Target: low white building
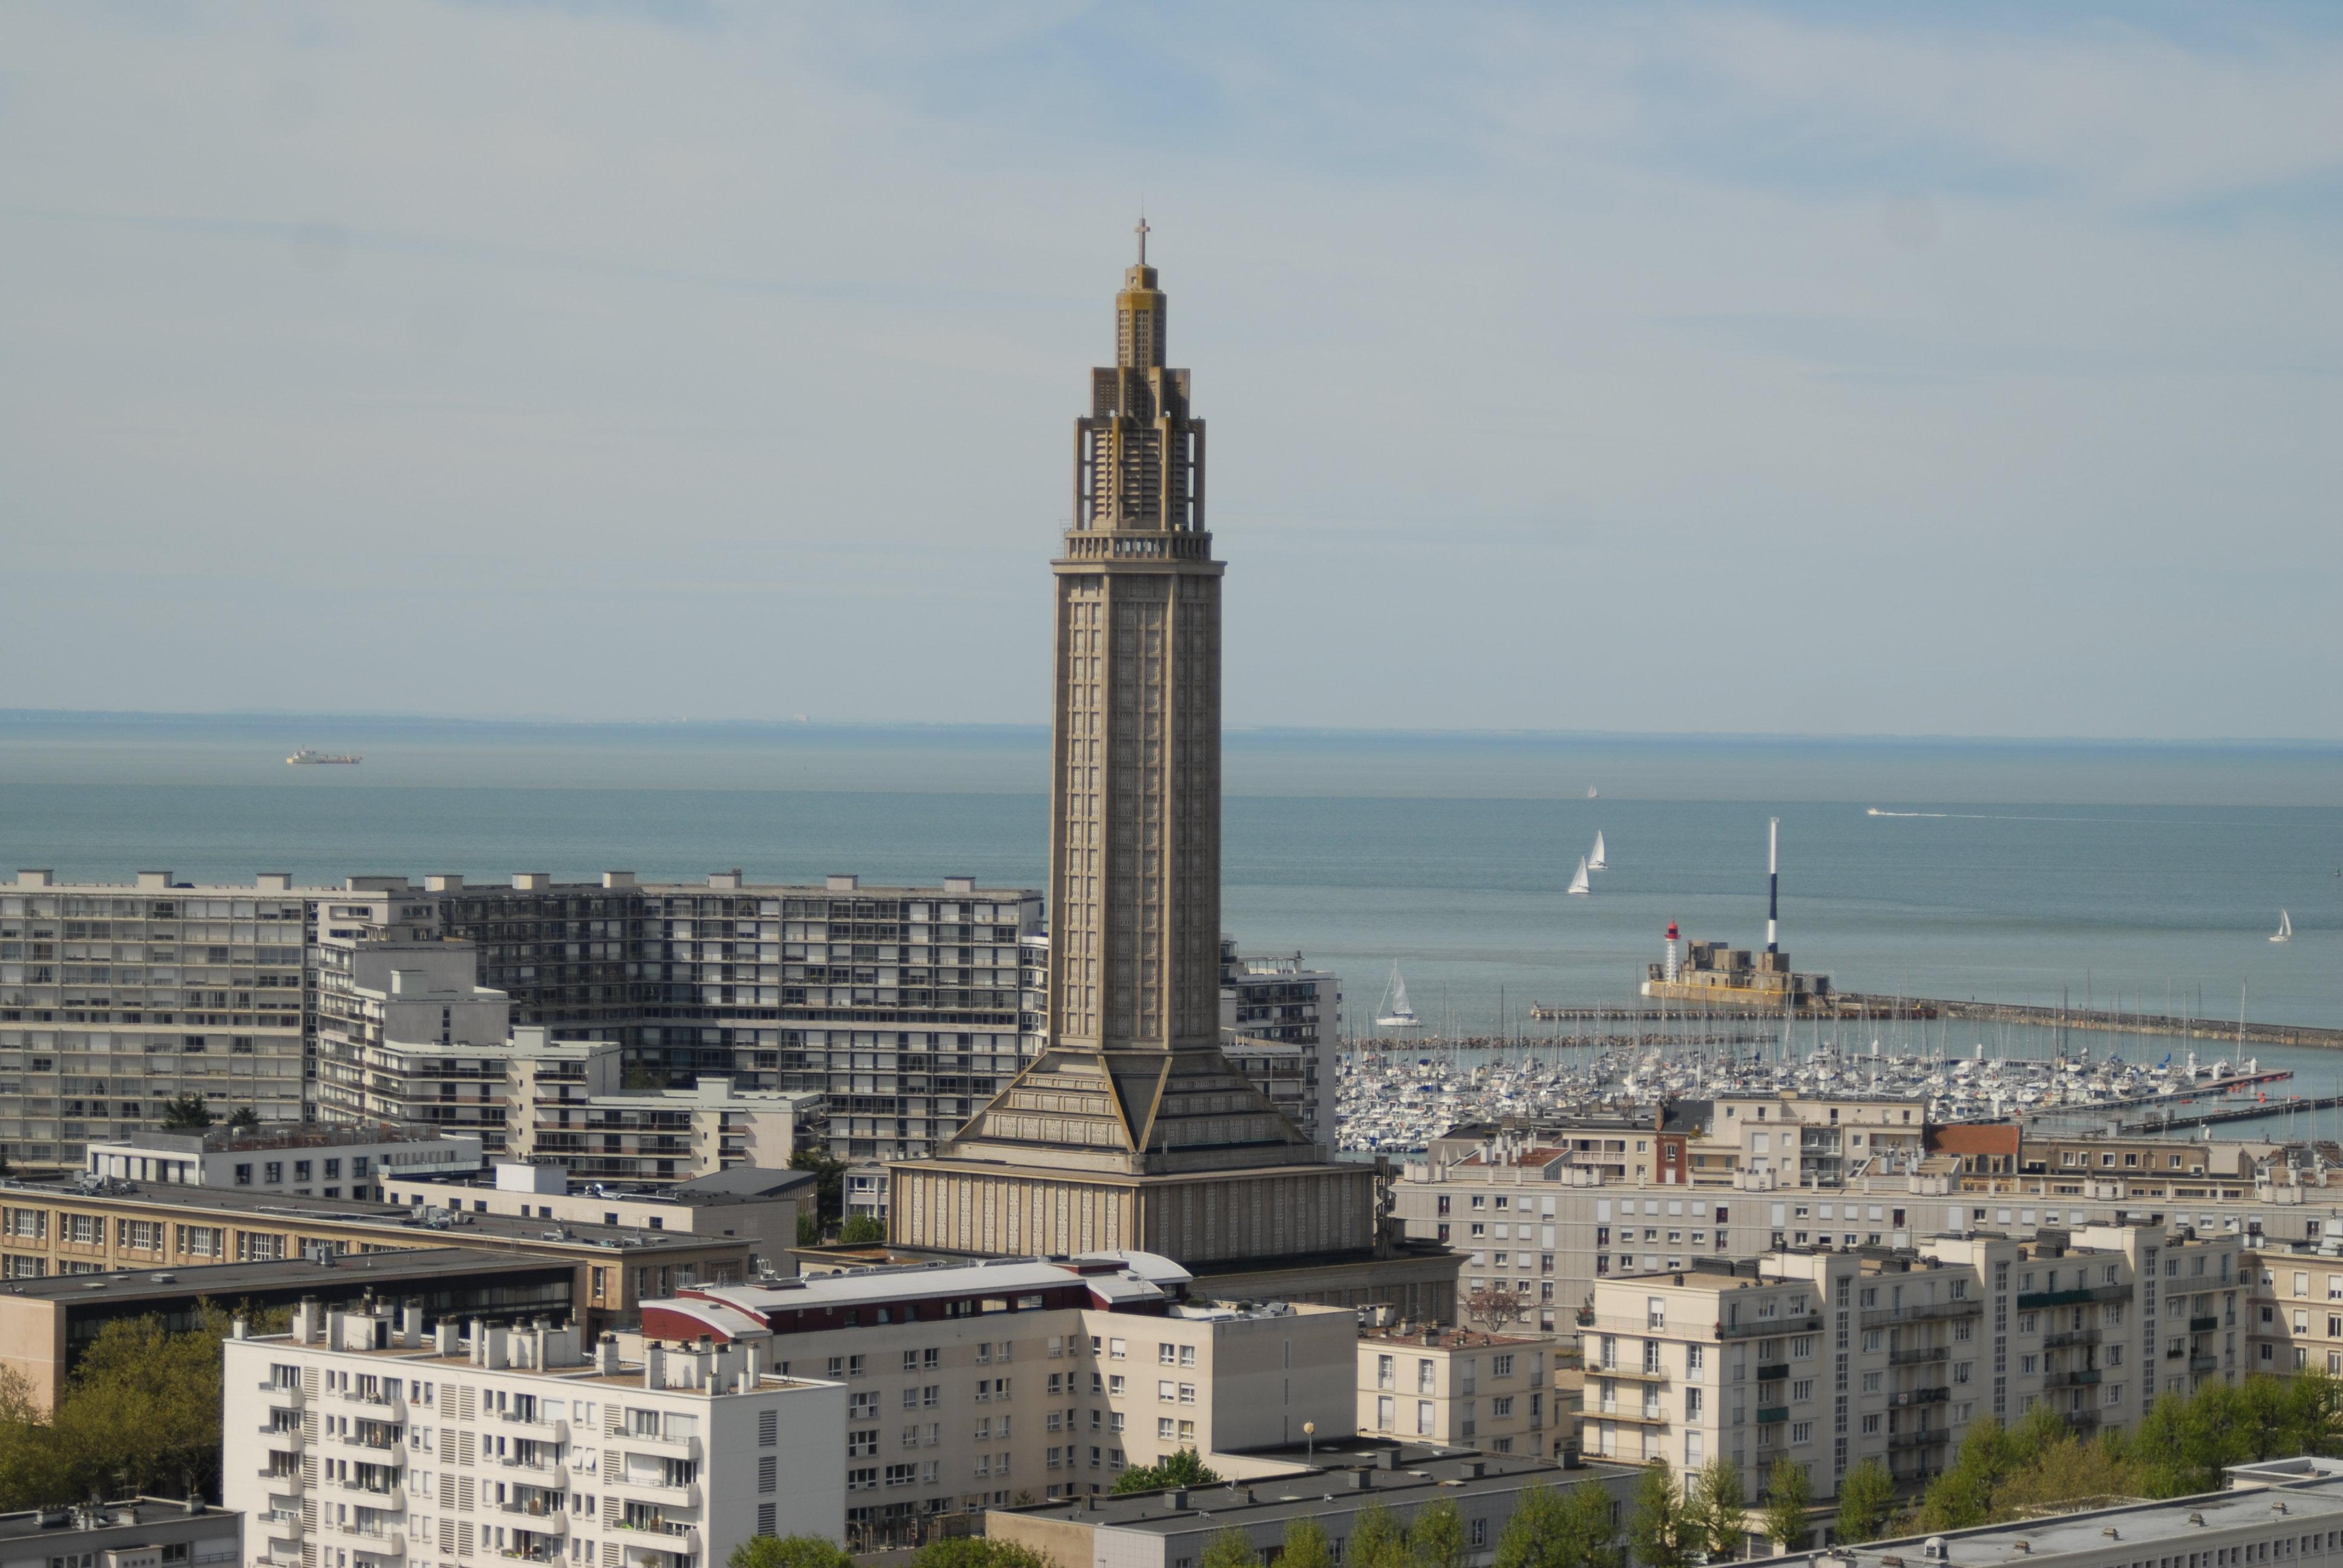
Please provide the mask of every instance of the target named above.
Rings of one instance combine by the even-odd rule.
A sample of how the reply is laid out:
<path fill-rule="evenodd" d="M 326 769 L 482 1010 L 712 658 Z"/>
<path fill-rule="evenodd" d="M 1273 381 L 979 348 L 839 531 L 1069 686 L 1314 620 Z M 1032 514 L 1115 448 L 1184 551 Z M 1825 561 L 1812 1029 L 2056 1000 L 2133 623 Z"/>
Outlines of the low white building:
<path fill-rule="evenodd" d="M 502 1557 L 602 1568 L 718 1568 L 752 1535 L 801 1533 L 840 1539 L 844 1507 L 844 1390 L 839 1383 L 775 1374 L 756 1345 L 679 1352 L 650 1344 L 636 1362 L 622 1361 L 614 1336 L 587 1346 L 575 1328 L 441 1325 L 427 1337 L 418 1308 L 383 1303 L 367 1312 L 297 1307 L 290 1334 L 228 1340 L 224 1372 L 223 1503 L 246 1514 L 246 1563 L 288 1568 L 388 1568 Z"/>
<path fill-rule="evenodd" d="M 499 1161 L 488 1174 L 455 1179 L 414 1179 L 395 1182 L 385 1190 L 385 1201 L 425 1209 L 652 1231 L 746 1238 L 754 1241 L 753 1267 L 787 1275 L 796 1272 L 797 1217 L 816 1208 L 818 1179 L 810 1171 L 740 1167 L 671 1183 L 639 1188 L 576 1181 L 558 1164 L 528 1165 Z"/>
<path fill-rule="evenodd" d="M 85 1171 L 95 1178 L 367 1201 L 382 1201 L 387 1182 L 461 1177 L 480 1171 L 482 1143 L 478 1137 L 312 1125 L 304 1127 L 273 1127 L 246 1134 L 218 1127 L 201 1132 L 137 1132 L 117 1140 L 91 1143 L 85 1152 Z"/>

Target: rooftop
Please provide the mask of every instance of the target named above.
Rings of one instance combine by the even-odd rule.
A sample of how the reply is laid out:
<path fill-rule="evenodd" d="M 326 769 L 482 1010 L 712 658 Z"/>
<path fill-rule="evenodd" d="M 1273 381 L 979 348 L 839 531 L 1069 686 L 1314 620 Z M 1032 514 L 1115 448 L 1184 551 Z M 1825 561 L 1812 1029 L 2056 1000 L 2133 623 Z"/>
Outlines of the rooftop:
<path fill-rule="evenodd" d="M 1208 1488 L 1095 1495 L 1008 1510 L 993 1510 L 995 1514 L 1058 1520 L 1089 1526 L 1172 1534 L 1263 1526 L 1280 1530 L 1290 1520 L 1324 1514 L 1329 1504 L 1380 1503 L 1405 1506 L 1436 1497 L 1585 1480 L 1611 1480 L 1641 1471 L 1639 1466 L 1590 1463 L 1570 1472 L 1555 1461 L 1527 1455 L 1494 1454 L 1346 1438 L 1310 1450 L 1300 1443 L 1271 1451 L 1247 1451 L 1249 1459 L 1281 1458 L 1294 1462 L 1300 1473 Z"/>
<path fill-rule="evenodd" d="M 2343 1524 L 2343 1474 L 2335 1462 L 2308 1457 L 2230 1468 L 2233 1490 L 2158 1501 L 2133 1501 L 2058 1515 L 1919 1537 L 1907 1537 L 1775 1561 L 1786 1568 L 2005 1568 L 2016 1562 L 2083 1554 L 2131 1553 L 2153 1559 L 2163 1543 L 2197 1549 L 2288 1539 Z"/>
<path fill-rule="evenodd" d="M 0 1540 L 15 1540 L 45 1535 L 57 1535 L 73 1531 L 125 1529 L 172 1521 L 206 1521 L 222 1528 L 241 1517 L 238 1512 L 200 1503 L 191 1507 L 186 1501 L 141 1496 L 89 1507 L 40 1509 L 0 1514 Z"/>
<path fill-rule="evenodd" d="M 355 1225 L 380 1229 L 407 1241 L 431 1236 L 471 1243 L 530 1241 L 651 1251 L 701 1251 L 717 1244 L 739 1245 L 736 1239 L 571 1221 L 558 1223 L 518 1216 L 413 1210 L 402 1205 L 305 1198 L 282 1194 L 113 1180 L 87 1184 L 0 1178 L 0 1191 L 18 1201 L 150 1206 L 185 1212 L 299 1223 Z"/>
<path fill-rule="evenodd" d="M 1071 1259 L 1013 1258 L 970 1263 L 890 1266 L 782 1280 L 758 1285 L 698 1287 L 693 1293 L 759 1316 L 776 1311 L 818 1310 L 980 1294 L 1026 1292 L 1079 1283 L 1112 1297 L 1141 1296 L 1152 1301 L 1175 1297 L 1192 1277 L 1185 1268 L 1155 1253 L 1123 1251 L 1083 1254 Z"/>
<path fill-rule="evenodd" d="M 228 1302 L 248 1293 L 305 1284 L 364 1283 L 369 1275 L 380 1279 L 387 1290 L 447 1277 L 569 1266 L 535 1255 L 457 1247 L 436 1247 L 337 1256 L 330 1266 L 302 1259 L 7 1280 L 0 1284 L 0 1294 L 50 1300 L 168 1300 L 201 1295 Z"/>
<path fill-rule="evenodd" d="M 309 1124 L 265 1127 L 256 1131 L 240 1131 L 222 1126 L 189 1132 L 142 1131 L 117 1138 L 92 1140 L 87 1147 L 92 1151 L 123 1149 L 184 1154 L 377 1145 L 443 1144 L 451 1154 L 471 1145 L 477 1153 L 478 1133 L 454 1138 L 440 1133 L 407 1131 L 385 1124 L 375 1128 Z"/>
<path fill-rule="evenodd" d="M 1530 1336 L 1512 1336 L 1433 1327 L 1417 1331 L 1403 1331 L 1396 1327 L 1362 1329 L 1361 1340 L 1405 1346 L 1461 1350 L 1518 1345 L 1544 1346 L 1552 1342 Z"/>

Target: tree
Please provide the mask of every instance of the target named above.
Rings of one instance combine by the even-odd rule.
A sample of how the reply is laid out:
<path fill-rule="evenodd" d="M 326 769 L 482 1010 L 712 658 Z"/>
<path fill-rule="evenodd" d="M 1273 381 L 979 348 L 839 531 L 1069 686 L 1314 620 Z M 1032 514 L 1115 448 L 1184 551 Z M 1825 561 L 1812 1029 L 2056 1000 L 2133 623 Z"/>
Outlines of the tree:
<path fill-rule="evenodd" d="M 1764 1511 L 1765 1534 L 1785 1552 L 1805 1542 L 1810 1530 L 1808 1513 L 1812 1502 L 1812 1485 L 1805 1467 L 1785 1458 L 1777 1460 L 1768 1476 L 1766 1503 Z"/>
<path fill-rule="evenodd" d="M 1303 1516 L 1290 1520 L 1284 1531 L 1279 1568 L 1334 1568 L 1332 1543 L 1323 1529 L 1313 1517 Z"/>
<path fill-rule="evenodd" d="M 1705 1553 L 1710 1562 L 1725 1562 L 1741 1555 L 1745 1546 L 1747 1501 L 1740 1465 L 1720 1454 L 1707 1462 L 1686 1489 L 1685 1504 L 1689 1538 L 1695 1549 Z"/>
<path fill-rule="evenodd" d="M 839 1238 L 842 1244 L 863 1245 L 884 1242 L 888 1237 L 886 1225 L 870 1214 L 857 1214 L 848 1218 L 840 1228 Z"/>
<path fill-rule="evenodd" d="M 1247 1533 L 1235 1528 L 1224 1528 L 1214 1534 L 1207 1543 L 1201 1555 L 1199 1568 L 1261 1568 L 1260 1560 Z"/>
<path fill-rule="evenodd" d="M 1584 1483 L 1564 1491 L 1536 1485 L 1524 1491 L 1500 1536 L 1493 1568 L 1621 1568 L 1607 1487 Z"/>
<path fill-rule="evenodd" d="M 1952 1464 L 1924 1492 L 1916 1521 L 1921 1529 L 1933 1533 L 1968 1528 L 1986 1523 L 1993 1517 L 1993 1492 L 2013 1465 L 2016 1450 L 2010 1435 L 1997 1422 L 1988 1420 L 1973 1424 Z"/>
<path fill-rule="evenodd" d="M 817 1221 L 825 1231 L 842 1219 L 844 1164 L 822 1150 L 810 1148 L 795 1151 L 789 1160 L 789 1168 L 813 1171 L 817 1178 Z"/>
<path fill-rule="evenodd" d="M 824 1537 L 810 1535 L 793 1535 L 783 1537 L 754 1536 L 735 1547 L 728 1558 L 728 1568 L 853 1568 L 853 1558 L 836 1543 Z"/>
<path fill-rule="evenodd" d="M 1345 1555 L 1346 1568 L 1410 1568 L 1404 1529 L 1379 1500 L 1370 1502 L 1360 1513 L 1350 1535 Z"/>
<path fill-rule="evenodd" d="M 2137 1486 L 2132 1473 L 2112 1445 L 2068 1435 L 2055 1441 L 2006 1477 L 1994 1493 L 1994 1516 L 2004 1520 L 2034 1511 L 2099 1498 L 2131 1494 Z"/>
<path fill-rule="evenodd" d="M 1838 1541 L 1855 1545 L 1885 1536 L 1896 1512 L 1896 1488 L 1892 1475 L 1876 1459 L 1865 1459 L 1843 1476 L 1839 1490 L 1839 1506 L 1835 1527 Z"/>
<path fill-rule="evenodd" d="M 621 1077 L 621 1090 L 628 1092 L 644 1092 L 662 1090 L 669 1086 L 669 1075 L 663 1070 L 635 1063 L 623 1068 Z"/>
<path fill-rule="evenodd" d="M 1409 1527 L 1407 1538 L 1410 1558 L 1415 1568 L 1464 1568 L 1469 1554 L 1465 1528 L 1461 1513 L 1453 1499 L 1440 1498 L 1419 1510 Z"/>
<path fill-rule="evenodd" d="M 1483 1286 L 1469 1292 L 1463 1301 L 1466 1315 L 1478 1322 L 1490 1332 L 1498 1333 L 1527 1316 L 1529 1303 L 1502 1282 Z"/>
<path fill-rule="evenodd" d="M 1184 1448 L 1172 1452 L 1156 1465 L 1126 1469 L 1111 1488 L 1116 1494 L 1172 1488 L 1200 1488 L 1220 1484 L 1222 1478 L 1202 1462 L 1196 1450 Z"/>
<path fill-rule="evenodd" d="M 938 1538 L 919 1549 L 910 1559 L 910 1568 L 1058 1568 L 1055 1560 L 1019 1543 L 979 1536 Z"/>
<path fill-rule="evenodd" d="M 161 1126 L 167 1131 L 196 1131 L 209 1128 L 213 1123 L 213 1118 L 202 1095 L 190 1093 L 173 1097 L 164 1102 Z"/>
<path fill-rule="evenodd" d="M 251 1106 L 241 1106 L 233 1111 L 227 1119 L 226 1126 L 231 1132 L 240 1135 L 249 1135 L 256 1133 L 260 1127 L 260 1121 L 256 1111 Z"/>
<path fill-rule="evenodd" d="M 1635 1481 L 1626 1526 L 1627 1540 L 1634 1560 L 1643 1568 L 1687 1568 L 1697 1543 L 1691 1540 L 1684 1497 L 1664 1459 L 1647 1465 Z"/>

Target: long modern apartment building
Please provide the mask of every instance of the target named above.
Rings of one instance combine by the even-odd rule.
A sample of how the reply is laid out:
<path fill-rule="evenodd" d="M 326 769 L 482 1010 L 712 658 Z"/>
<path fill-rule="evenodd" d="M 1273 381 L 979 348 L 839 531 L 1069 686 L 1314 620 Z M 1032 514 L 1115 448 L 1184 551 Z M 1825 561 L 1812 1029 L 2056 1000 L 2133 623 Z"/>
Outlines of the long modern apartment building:
<path fill-rule="evenodd" d="M 160 1128 L 166 1101 L 196 1094 L 217 1105 L 250 1108 L 265 1123 L 303 1121 L 309 957 L 315 923 L 328 890 L 294 886 L 289 876 L 262 875 L 251 885 L 196 887 L 176 881 L 168 871 L 142 872 L 127 884 L 62 884 L 47 870 L 25 870 L 0 892 L 0 1155 L 20 1165 L 78 1166 L 87 1143 Z"/>
<path fill-rule="evenodd" d="M 1748 1260 L 1703 1259 L 1680 1271 L 1600 1282 L 1581 1328 L 1587 1356 L 1581 1439 L 1588 1454 L 1695 1468 L 1721 1457 L 1740 1465 L 1751 1497 L 1779 1458 L 1805 1465 L 1818 1498 L 1832 1497 L 1850 1468 L 1876 1459 L 1908 1488 L 1942 1472 L 1970 1424 L 1981 1419 L 2012 1422 L 2036 1404 L 2047 1404 L 2084 1435 L 2132 1424 L 2153 1398 L 2248 1372 L 2249 1285 L 2237 1236 L 2166 1235 L 2160 1226 L 2087 1227 L 2067 1237 L 1944 1236 L 1906 1250 L 1787 1250 Z"/>
<path fill-rule="evenodd" d="M 225 1346 L 223 1501 L 247 1519 L 246 1560 L 277 1568 L 403 1568 L 415 1562 L 510 1559 L 620 1568 L 715 1568 L 755 1535 L 842 1536 L 845 1461 L 840 1447 L 846 1392 L 838 1382 L 776 1373 L 751 1347 L 674 1352 L 655 1344 L 627 1361 L 614 1336 L 590 1342 L 573 1325 L 441 1322 L 427 1332 L 420 1309 L 383 1302 L 364 1312 L 302 1305 L 287 1335 L 231 1338 Z"/>

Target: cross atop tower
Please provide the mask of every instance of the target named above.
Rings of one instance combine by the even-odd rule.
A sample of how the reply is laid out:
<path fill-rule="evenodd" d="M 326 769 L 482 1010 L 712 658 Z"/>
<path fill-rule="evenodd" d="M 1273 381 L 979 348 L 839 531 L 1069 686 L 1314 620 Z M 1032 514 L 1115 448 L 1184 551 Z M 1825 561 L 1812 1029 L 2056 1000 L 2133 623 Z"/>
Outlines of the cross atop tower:
<path fill-rule="evenodd" d="M 1142 214 L 1134 230 L 1138 240 L 1138 264 L 1143 267 L 1146 264 L 1146 247 L 1147 236 L 1151 230 Z"/>

